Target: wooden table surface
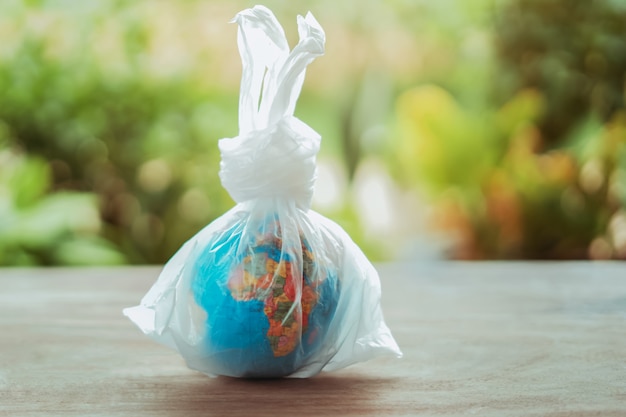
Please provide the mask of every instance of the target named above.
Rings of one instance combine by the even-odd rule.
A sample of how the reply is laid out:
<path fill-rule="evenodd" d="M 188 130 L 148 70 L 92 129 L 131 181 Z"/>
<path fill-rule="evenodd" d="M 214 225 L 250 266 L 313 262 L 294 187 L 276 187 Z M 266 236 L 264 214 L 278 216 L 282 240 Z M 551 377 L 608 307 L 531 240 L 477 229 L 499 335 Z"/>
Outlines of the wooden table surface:
<path fill-rule="evenodd" d="M 0 269 L 0 415 L 17 416 L 271 416 L 412 416 L 416 415 L 541 416 L 626 416 L 626 263 L 441 263 L 378 265 L 383 287 L 383 306 L 387 322 L 405 354 L 403 359 L 377 359 L 310 379 L 248 380 L 209 377 L 187 369 L 178 354 L 151 341 L 120 313 L 122 308 L 136 304 L 158 275 L 159 267 L 92 269 Z"/>

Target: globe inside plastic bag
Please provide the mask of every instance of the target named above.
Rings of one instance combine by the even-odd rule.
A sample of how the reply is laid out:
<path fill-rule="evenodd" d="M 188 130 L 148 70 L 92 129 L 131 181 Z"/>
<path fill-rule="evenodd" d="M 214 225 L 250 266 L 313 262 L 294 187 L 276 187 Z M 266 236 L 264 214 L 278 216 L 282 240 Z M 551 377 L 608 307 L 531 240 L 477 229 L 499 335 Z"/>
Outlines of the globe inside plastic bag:
<path fill-rule="evenodd" d="M 239 136 L 219 141 L 221 156 L 220 177 L 223 185 L 237 203 L 235 207 L 197 233 L 168 261 L 156 282 L 136 307 L 124 309 L 124 313 L 147 335 L 181 353 L 189 367 L 211 375 L 258 378 L 279 377 L 310 377 L 322 371 L 331 371 L 383 354 L 401 356 L 401 352 L 384 322 L 380 304 L 380 282 L 375 269 L 342 228 L 309 208 L 316 176 L 316 159 L 321 136 L 292 114 L 303 83 L 307 65 L 324 52 L 325 33 L 313 16 L 298 17 L 299 43 L 290 51 L 282 28 L 270 10 L 260 5 L 239 13 L 234 20 L 239 25 L 238 43 L 243 65 L 239 110 Z"/>

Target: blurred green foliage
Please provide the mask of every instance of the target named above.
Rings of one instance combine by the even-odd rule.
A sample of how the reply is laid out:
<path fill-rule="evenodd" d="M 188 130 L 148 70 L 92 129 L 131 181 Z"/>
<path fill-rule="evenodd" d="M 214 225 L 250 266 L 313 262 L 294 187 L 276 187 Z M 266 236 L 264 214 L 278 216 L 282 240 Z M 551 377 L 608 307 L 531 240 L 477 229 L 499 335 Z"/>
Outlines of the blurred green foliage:
<path fill-rule="evenodd" d="M 616 111 L 624 108 L 624 71 L 626 67 L 626 7 L 623 2 L 611 0 L 588 1 L 536 0 L 517 0 L 498 10 L 496 15 L 494 37 L 499 76 L 493 79 L 496 83 L 495 92 L 501 100 L 506 100 L 517 91 L 524 88 L 533 88 L 543 92 L 546 102 L 545 115 L 537 122 L 547 146 L 567 139 L 572 130 L 577 128 L 581 119 L 592 113 L 604 121 L 609 120 Z"/>
<path fill-rule="evenodd" d="M 469 259 L 502 258 L 560 259 L 609 258 L 626 259 L 626 109 L 624 105 L 626 81 L 626 7 L 615 1 L 573 2 L 562 0 L 511 0 L 495 10 L 492 65 L 485 66 L 482 81 L 464 86 L 470 91 L 478 86 L 478 94 L 455 97 L 440 87 L 424 86 L 412 89 L 402 95 L 397 104 L 398 139 L 394 153 L 401 163 L 400 175 L 409 185 L 422 187 L 436 203 L 435 225 L 456 235 L 457 242 L 450 256 Z"/>
<path fill-rule="evenodd" d="M 312 65 L 295 113 L 324 137 L 320 159 L 335 167 L 337 200 L 317 209 L 340 223 L 374 260 L 393 258 L 403 241 L 395 234 L 411 233 L 412 218 L 421 216 L 405 195 L 420 195 L 433 208 L 426 224 L 457 237 L 448 255 L 457 258 L 626 258 L 626 120 L 624 91 L 626 63 L 626 9 L 621 1 L 513 0 L 431 0 L 281 2 L 268 0 L 294 44 L 296 14 L 312 10 L 327 32 L 327 55 Z M 254 1 L 149 1 L 71 2 L 64 0 L 3 1 L 0 5 L 0 265 L 164 263 L 183 242 L 234 204 L 219 182 L 218 138 L 236 136 L 240 65 L 236 47 L 236 28 L 225 23 L 239 10 L 254 5 Z M 395 231 L 371 228 L 376 211 L 363 214 L 384 200 Z M 363 182 L 370 161 L 383 161 L 396 184 L 388 185 L 386 173 Z M 390 190 L 376 191 L 371 184 L 385 184 Z M 370 195 L 370 204 L 357 196 Z M 322 194 L 330 189 L 318 183 Z"/>
<path fill-rule="evenodd" d="M 75 43 L 60 52 L 63 42 L 56 39 L 68 35 L 62 21 L 50 20 L 43 31 L 29 30 L 2 61 L 0 67 L 0 116 L 8 145 L 36 158 L 26 158 L 23 169 L 33 181 L 9 181 L 9 185 L 16 195 L 52 192 L 38 217 L 53 219 L 56 215 L 79 216 L 87 201 L 101 213 L 100 238 L 124 254 L 125 261 L 137 263 L 162 262 L 194 231 L 226 210 L 232 203 L 217 179 L 219 156 L 215 151 L 216 142 L 206 140 L 206 128 L 217 130 L 236 123 L 236 96 L 214 89 L 202 88 L 191 78 L 176 74 L 158 78 L 147 71 L 140 52 L 148 47 L 149 28 L 129 5 L 76 11 L 77 16 L 61 15 L 73 23 L 81 18 L 81 25 L 70 29 L 76 33 L 68 40 Z M 112 36 L 119 36 L 121 49 L 106 50 L 116 55 L 114 64 L 120 67 L 117 71 L 92 49 L 95 42 L 107 42 L 108 38 L 97 39 L 95 32 L 112 21 L 127 20 Z M 47 11 L 45 6 L 34 3 L 29 7 L 14 5 L 12 17 L 18 28 L 31 25 L 37 13 Z M 43 254 L 42 263 L 67 263 L 70 258 Z M 84 262 L 107 263 L 109 258 L 95 254 Z M 59 231 L 47 233 L 42 229 L 42 239 L 54 240 Z M 74 245 L 72 249 L 82 254 L 87 249 Z M 3 257 L 2 263 L 16 263 L 9 257 Z M 20 213 L 24 205 L 16 204 L 14 208 Z M 64 197 L 64 190 L 75 191 Z M 31 223 L 26 216 L 22 223 Z"/>
<path fill-rule="evenodd" d="M 0 265 L 45 265 L 64 264 L 69 265 L 110 264 L 120 264 L 125 262 L 125 257 L 110 243 L 98 235 L 101 225 L 95 196 L 87 193 L 65 192 L 46 194 L 51 184 L 51 175 L 48 165 L 40 158 L 26 156 L 8 148 L 6 144 L 6 137 L 0 135 Z"/>

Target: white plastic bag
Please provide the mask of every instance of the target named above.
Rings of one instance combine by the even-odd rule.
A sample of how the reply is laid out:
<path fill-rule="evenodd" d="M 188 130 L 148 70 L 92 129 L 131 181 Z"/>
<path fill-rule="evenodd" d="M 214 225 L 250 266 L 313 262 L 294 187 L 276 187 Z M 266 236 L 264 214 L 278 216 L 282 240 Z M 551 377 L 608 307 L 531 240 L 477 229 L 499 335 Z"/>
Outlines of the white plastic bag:
<path fill-rule="evenodd" d="M 220 176 L 223 185 L 238 204 L 188 241 L 167 263 L 157 281 L 137 307 L 125 309 L 124 313 L 146 334 L 180 352 L 190 368 L 209 374 L 239 377 L 310 377 L 322 371 L 331 371 L 383 354 L 402 355 L 384 321 L 380 305 L 380 283 L 375 269 L 349 237 L 338 225 L 309 209 L 316 173 L 315 159 L 320 145 L 320 136 L 293 115 L 308 64 L 324 52 L 325 34 L 310 12 L 305 18 L 298 16 L 299 44 L 290 52 L 283 30 L 269 9 L 257 6 L 237 14 L 235 21 L 239 24 L 238 43 L 243 64 L 239 117 L 239 136 L 218 142 L 222 158 Z"/>

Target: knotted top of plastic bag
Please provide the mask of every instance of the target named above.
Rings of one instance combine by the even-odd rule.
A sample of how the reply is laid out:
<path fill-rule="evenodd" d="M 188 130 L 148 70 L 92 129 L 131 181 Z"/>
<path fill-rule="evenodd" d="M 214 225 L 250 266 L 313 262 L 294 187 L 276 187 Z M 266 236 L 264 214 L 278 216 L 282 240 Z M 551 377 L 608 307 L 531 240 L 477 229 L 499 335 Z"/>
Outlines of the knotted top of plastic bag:
<path fill-rule="evenodd" d="M 282 197 L 294 200 L 298 206 L 307 209 L 310 205 L 316 174 L 315 158 L 320 146 L 320 136 L 306 124 L 293 116 L 296 102 L 301 90 L 307 66 L 317 57 L 324 53 L 325 35 L 323 30 L 310 12 L 304 17 L 298 16 L 299 43 L 290 51 L 283 29 L 271 11 L 262 5 L 239 12 L 233 21 L 238 23 L 238 44 L 243 66 L 239 106 L 239 135 L 234 138 L 220 139 L 219 144 L 222 159 L 220 173 L 222 184 L 236 202 L 268 197 Z"/>

